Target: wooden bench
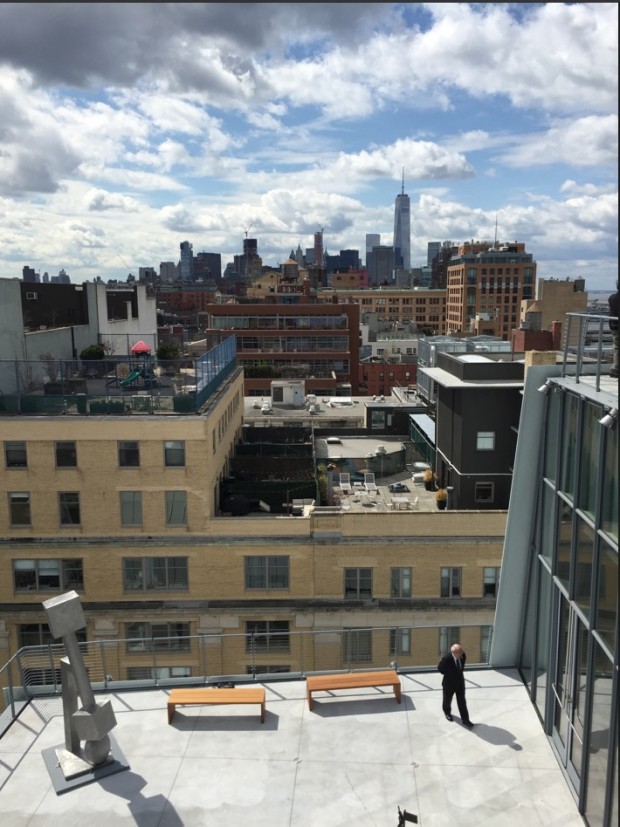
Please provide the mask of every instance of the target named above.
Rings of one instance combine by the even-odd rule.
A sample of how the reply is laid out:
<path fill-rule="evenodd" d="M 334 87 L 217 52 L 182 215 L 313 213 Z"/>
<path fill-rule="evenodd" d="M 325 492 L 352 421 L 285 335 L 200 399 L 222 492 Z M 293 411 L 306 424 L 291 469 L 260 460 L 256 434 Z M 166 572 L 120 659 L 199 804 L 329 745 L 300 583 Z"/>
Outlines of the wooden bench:
<path fill-rule="evenodd" d="M 167 701 L 168 723 L 171 724 L 177 706 L 186 705 L 233 704 L 260 704 L 261 710 L 261 723 L 265 722 L 265 688 L 234 688 L 230 689 L 212 688 L 180 688 L 172 690 Z"/>
<path fill-rule="evenodd" d="M 308 706 L 312 710 L 312 692 L 357 688 L 389 686 L 393 688 L 397 703 L 401 703 L 401 685 L 397 672 L 393 670 L 384 671 L 310 676 L 306 678 Z"/>

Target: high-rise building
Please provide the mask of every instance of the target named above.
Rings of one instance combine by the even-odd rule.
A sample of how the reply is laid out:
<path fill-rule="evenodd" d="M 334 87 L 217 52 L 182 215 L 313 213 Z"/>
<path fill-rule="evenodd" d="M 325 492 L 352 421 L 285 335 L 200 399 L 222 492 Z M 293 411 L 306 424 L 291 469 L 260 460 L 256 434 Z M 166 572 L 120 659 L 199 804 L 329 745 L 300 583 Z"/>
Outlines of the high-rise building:
<path fill-rule="evenodd" d="M 323 230 L 314 233 L 314 264 L 323 268 L 324 260 L 323 231 Z"/>
<path fill-rule="evenodd" d="M 380 234 L 376 233 L 367 233 L 365 245 L 366 259 L 365 261 L 367 269 L 369 267 L 372 254 L 373 247 L 378 247 L 381 243 L 381 238 Z"/>
<path fill-rule="evenodd" d="M 401 193 L 397 195 L 395 203 L 394 226 L 393 242 L 395 267 L 400 268 L 409 269 L 411 265 L 410 246 L 410 201 L 409 197 L 404 190 L 404 169 L 403 176 Z"/>
<path fill-rule="evenodd" d="M 442 243 L 437 241 L 432 242 L 428 242 L 427 247 L 427 266 L 432 266 L 433 260 L 441 251 L 442 247 Z"/>
<path fill-rule="evenodd" d="M 382 245 L 372 248 L 370 264 L 368 266 L 368 274 L 369 284 L 374 286 L 392 283 L 395 264 L 394 248 L 391 246 Z"/>
<path fill-rule="evenodd" d="M 447 269 L 447 332 L 451 334 L 472 331 L 477 320 L 487 320 L 495 333 L 505 340 L 510 340 L 511 331 L 519 326 L 522 300 L 532 301 L 536 281 L 536 264 L 531 253 L 525 252 L 525 244 L 516 242 L 500 244 L 483 241 L 470 241 L 459 246 L 456 254 L 451 256 Z"/>
<path fill-rule="evenodd" d="M 22 269 L 22 281 L 30 283 L 37 283 L 40 281 L 39 274 L 32 267 L 28 266 L 24 266 Z"/>
<path fill-rule="evenodd" d="M 193 262 L 192 244 L 188 241 L 184 241 L 180 243 L 180 275 L 181 281 L 188 281 L 192 280 Z"/>

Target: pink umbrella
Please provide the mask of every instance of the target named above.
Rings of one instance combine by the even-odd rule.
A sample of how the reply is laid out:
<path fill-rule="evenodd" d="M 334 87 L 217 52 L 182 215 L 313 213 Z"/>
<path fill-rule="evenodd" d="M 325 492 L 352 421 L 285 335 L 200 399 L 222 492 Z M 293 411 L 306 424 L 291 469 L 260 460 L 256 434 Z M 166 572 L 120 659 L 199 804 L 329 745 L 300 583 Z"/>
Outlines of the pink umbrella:
<path fill-rule="evenodd" d="M 131 353 L 142 353 L 151 352 L 151 347 L 143 341 L 139 341 L 133 345 L 131 349 Z"/>

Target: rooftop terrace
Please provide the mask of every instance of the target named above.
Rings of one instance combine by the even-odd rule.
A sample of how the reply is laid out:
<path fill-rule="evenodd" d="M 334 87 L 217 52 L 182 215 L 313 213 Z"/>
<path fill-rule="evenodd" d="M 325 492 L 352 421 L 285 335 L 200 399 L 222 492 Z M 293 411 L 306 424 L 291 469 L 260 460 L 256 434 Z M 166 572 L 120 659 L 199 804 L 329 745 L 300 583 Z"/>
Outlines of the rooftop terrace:
<path fill-rule="evenodd" d="M 255 707 L 231 706 L 185 707 L 178 709 L 171 725 L 167 724 L 165 689 L 106 693 L 115 710 L 117 725 L 112 734 L 130 769 L 57 796 L 41 752 L 64 743 L 61 697 L 39 697 L 32 700 L 0 740 L 0 808 L 3 823 L 12 827 L 74 827 L 136 824 L 145 827 L 172 827 L 252 825 L 258 827 L 397 827 L 399 809 L 418 815 L 419 823 L 428 827 L 536 825 L 574 827 L 584 823 L 517 670 L 471 670 L 467 671 L 467 698 L 475 728 L 463 727 L 457 714 L 450 724 L 441 712 L 441 675 L 435 671 L 401 674 L 402 703 L 398 706 L 391 691 L 371 688 L 316 694 L 312 712 L 307 709 L 305 680 L 292 680 L 257 684 L 266 688 L 266 720 L 263 725 Z"/>

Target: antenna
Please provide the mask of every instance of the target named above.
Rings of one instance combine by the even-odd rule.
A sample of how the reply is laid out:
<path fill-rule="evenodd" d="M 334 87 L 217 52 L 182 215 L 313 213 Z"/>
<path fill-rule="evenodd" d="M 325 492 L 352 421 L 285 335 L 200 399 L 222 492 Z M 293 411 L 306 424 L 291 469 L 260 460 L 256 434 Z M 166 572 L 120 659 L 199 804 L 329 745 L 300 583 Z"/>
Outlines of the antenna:
<path fill-rule="evenodd" d="M 494 248 L 495 249 L 497 249 L 497 233 L 498 215 L 498 211 L 496 211 L 495 233 Z"/>
<path fill-rule="evenodd" d="M 403 195 L 405 194 L 404 189 L 404 165 L 402 168 L 402 187 L 401 194 Z"/>

